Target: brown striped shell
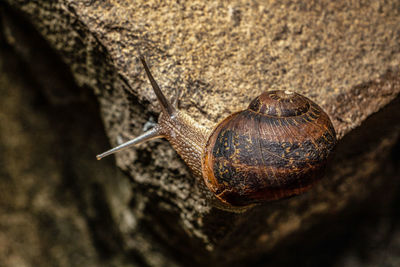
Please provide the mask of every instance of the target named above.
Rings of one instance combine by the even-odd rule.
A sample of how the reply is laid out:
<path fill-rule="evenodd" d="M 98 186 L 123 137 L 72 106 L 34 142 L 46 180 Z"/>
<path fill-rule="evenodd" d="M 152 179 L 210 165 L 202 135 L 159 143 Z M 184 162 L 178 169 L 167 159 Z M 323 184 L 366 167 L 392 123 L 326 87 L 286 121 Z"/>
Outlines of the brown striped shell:
<path fill-rule="evenodd" d="M 243 206 L 259 202 L 283 198 L 302 193 L 311 187 L 315 182 L 321 178 L 326 161 L 336 142 L 336 134 L 328 115 L 316 104 L 309 99 L 297 93 L 286 91 L 269 91 L 262 94 L 253 100 L 247 109 L 233 114 L 224 119 L 211 133 L 202 156 L 202 169 L 204 181 L 207 186 L 222 202 L 234 206 Z"/>

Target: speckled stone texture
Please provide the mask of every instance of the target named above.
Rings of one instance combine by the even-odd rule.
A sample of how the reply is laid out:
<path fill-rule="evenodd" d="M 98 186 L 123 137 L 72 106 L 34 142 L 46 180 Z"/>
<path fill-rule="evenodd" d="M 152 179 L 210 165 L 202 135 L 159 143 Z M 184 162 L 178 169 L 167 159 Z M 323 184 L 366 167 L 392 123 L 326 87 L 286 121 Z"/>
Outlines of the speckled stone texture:
<path fill-rule="evenodd" d="M 335 156 L 328 167 L 326 178 L 312 190 L 302 196 L 254 207 L 245 213 L 237 214 L 215 209 L 206 201 L 198 181 L 194 180 L 180 158 L 165 141 L 150 142 L 116 155 L 116 164 L 129 178 L 115 174 L 113 158 L 93 163 L 89 158 L 81 165 L 72 160 L 60 159 L 71 164 L 63 167 L 60 181 L 72 181 L 75 197 L 68 198 L 65 213 L 90 224 L 71 223 L 88 243 L 78 243 L 92 266 L 103 259 L 93 251 L 107 251 L 109 256 L 102 264 L 157 266 L 219 264 L 272 262 L 278 265 L 306 259 L 310 248 L 318 248 L 320 244 L 338 244 L 332 236 L 342 234 L 348 222 L 354 227 L 370 207 L 374 216 L 395 202 L 399 184 L 396 164 L 398 159 L 400 70 L 400 1 L 294 1 L 182 1 L 33 1 L 9 0 L 2 4 L 2 30 L 5 41 L 37 70 L 42 59 L 36 54 L 40 49 L 26 49 L 32 41 L 27 32 L 36 31 L 58 55 L 72 75 L 58 79 L 74 80 L 77 86 L 57 81 L 69 90 L 50 86 L 58 83 L 48 68 L 41 87 L 46 97 L 58 105 L 69 103 L 89 89 L 97 96 L 106 132 L 112 146 L 141 133 L 146 123 L 156 120 L 160 111 L 153 93 L 138 59 L 139 51 L 145 56 L 157 81 L 170 100 L 178 91 L 181 97 L 179 107 L 204 125 L 212 125 L 234 111 L 242 109 L 262 91 L 272 89 L 289 89 L 306 95 L 325 109 L 333 123 L 340 139 Z M 83 143 L 70 149 L 95 154 L 110 148 L 98 141 L 91 150 Z M 90 131 L 91 120 L 82 115 L 83 132 Z M 21 18 L 34 25 L 31 30 L 21 29 Z M 286 258 L 288 251 L 298 251 L 304 255 Z M 345 258 L 335 264 L 351 266 L 351 259 Z M 31 244 L 35 247 L 41 237 L 32 235 Z M 36 219 L 37 210 L 26 209 L 28 215 Z M 69 217 L 57 212 L 56 218 L 63 222 Z M 67 121 L 60 131 L 52 133 L 57 136 L 69 127 Z M 22 228 L 23 214 L 14 221 Z M 10 169 L 10 177 L 22 177 Z M 318 256 L 313 262 L 321 263 L 324 256 Z M 86 169 L 83 175 L 76 175 L 80 168 Z M 34 159 L 36 154 L 28 151 L 28 157 Z M 73 204 L 78 194 L 83 200 Z M 92 113 L 80 107 L 81 113 Z M 51 204 L 45 213 L 51 215 Z M 80 259 L 70 264 L 79 266 Z M 102 131 L 97 125 L 92 131 Z M 87 186 L 90 180 L 96 187 Z M 64 140 L 60 144 L 71 146 Z M 41 76 L 34 71 L 32 76 Z"/>

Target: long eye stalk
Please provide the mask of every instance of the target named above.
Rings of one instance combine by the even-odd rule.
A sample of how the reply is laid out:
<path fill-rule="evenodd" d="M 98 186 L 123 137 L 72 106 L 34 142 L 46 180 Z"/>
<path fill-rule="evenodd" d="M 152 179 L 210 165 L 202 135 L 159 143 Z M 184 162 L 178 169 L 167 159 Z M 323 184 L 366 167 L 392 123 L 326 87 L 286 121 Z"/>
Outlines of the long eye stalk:
<path fill-rule="evenodd" d="M 136 145 L 152 139 L 160 138 L 159 130 L 158 126 L 155 126 L 155 127 L 141 135 L 122 144 L 103 153 L 96 156 L 97 159 L 99 160 L 109 155 L 113 154 L 117 152 L 122 151 Z"/>
<path fill-rule="evenodd" d="M 140 59 L 144 67 L 147 74 L 149 81 L 150 79 L 151 84 L 163 111 L 165 113 L 169 115 L 172 115 L 175 111 L 175 109 L 171 104 L 166 98 L 164 94 L 162 92 L 160 88 L 157 83 L 153 77 L 145 60 L 141 55 Z"/>

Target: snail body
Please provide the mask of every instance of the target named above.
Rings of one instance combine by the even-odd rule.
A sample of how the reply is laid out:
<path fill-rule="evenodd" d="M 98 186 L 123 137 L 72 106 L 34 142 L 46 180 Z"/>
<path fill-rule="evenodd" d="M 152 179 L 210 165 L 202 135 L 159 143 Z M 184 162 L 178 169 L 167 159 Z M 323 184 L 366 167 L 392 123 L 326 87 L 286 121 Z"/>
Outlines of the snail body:
<path fill-rule="evenodd" d="M 198 124 L 189 116 L 183 112 L 178 110 L 167 101 L 151 74 L 145 60 L 141 58 L 142 62 L 162 109 L 157 126 L 142 135 L 104 153 L 97 156 L 98 159 L 137 144 L 151 139 L 165 137 L 190 168 L 194 176 L 202 180 L 207 187 L 220 202 L 222 206 L 234 208 L 246 207 L 256 203 L 280 199 L 299 194 L 307 190 L 322 177 L 323 170 L 329 155 L 336 143 L 336 134 L 328 115 L 315 103 L 302 95 L 289 91 L 267 91 L 255 98 L 246 109 L 232 114 L 220 122 L 212 129 L 208 129 Z"/>

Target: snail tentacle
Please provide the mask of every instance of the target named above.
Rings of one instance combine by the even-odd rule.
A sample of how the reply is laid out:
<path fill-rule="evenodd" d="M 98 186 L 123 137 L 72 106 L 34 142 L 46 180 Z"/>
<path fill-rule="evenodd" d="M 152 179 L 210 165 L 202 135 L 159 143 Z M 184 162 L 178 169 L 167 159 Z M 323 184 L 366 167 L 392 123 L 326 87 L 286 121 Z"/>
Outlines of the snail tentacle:
<path fill-rule="evenodd" d="M 141 135 L 134 138 L 122 144 L 103 153 L 96 156 L 97 159 L 99 160 L 109 155 L 113 154 L 117 152 L 122 151 L 136 145 L 150 140 L 164 137 L 163 133 L 163 125 L 157 123 L 153 128 L 147 131 Z M 176 114 L 176 110 L 174 106 L 168 101 L 155 80 L 152 75 L 146 62 L 143 56 L 140 56 L 140 59 L 143 65 L 149 80 L 157 97 L 159 103 L 164 114 L 171 118 Z"/>
<path fill-rule="evenodd" d="M 176 111 L 175 107 L 168 101 L 155 80 L 152 75 L 146 62 L 143 56 L 141 56 L 140 59 L 144 67 L 149 80 L 150 80 L 151 84 L 159 102 L 164 113 L 170 115 L 168 116 L 172 116 Z"/>
<path fill-rule="evenodd" d="M 178 110 L 179 100 L 182 93 L 182 90 L 177 87 L 176 87 L 175 91 L 175 95 L 172 101 L 172 106 L 177 110 Z"/>
<path fill-rule="evenodd" d="M 158 124 L 156 126 L 141 135 L 134 138 L 124 143 L 105 152 L 96 156 L 97 159 L 99 160 L 105 157 L 120 151 L 122 151 L 136 145 L 150 140 L 159 138 L 163 137 L 160 132 L 161 130 Z"/>

